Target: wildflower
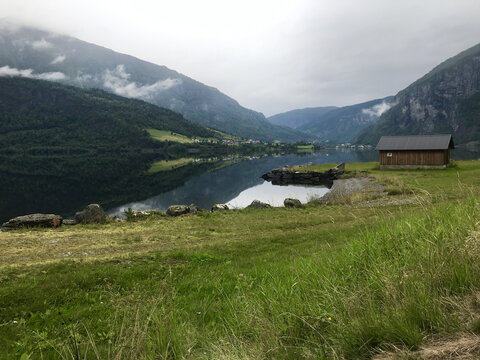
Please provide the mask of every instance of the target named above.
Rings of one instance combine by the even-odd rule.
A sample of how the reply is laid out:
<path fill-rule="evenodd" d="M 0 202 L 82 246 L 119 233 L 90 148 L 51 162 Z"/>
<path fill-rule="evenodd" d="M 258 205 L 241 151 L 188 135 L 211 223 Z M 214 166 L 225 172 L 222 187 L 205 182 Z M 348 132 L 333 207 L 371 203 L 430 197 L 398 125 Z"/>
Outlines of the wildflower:
<path fill-rule="evenodd" d="M 332 319 L 332 317 L 328 317 L 328 320 L 331 321 Z"/>

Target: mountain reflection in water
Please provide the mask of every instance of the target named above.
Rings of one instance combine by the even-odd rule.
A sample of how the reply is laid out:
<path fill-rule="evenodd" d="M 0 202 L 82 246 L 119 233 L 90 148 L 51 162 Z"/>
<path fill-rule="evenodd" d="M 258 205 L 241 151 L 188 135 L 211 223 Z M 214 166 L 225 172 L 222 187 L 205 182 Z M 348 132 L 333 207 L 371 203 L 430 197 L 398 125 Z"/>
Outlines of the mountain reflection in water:
<path fill-rule="evenodd" d="M 260 200 L 267 187 L 278 194 L 277 199 L 265 200 L 270 202 L 279 200 L 275 204 L 283 203 L 287 189 L 278 186 L 266 185 L 256 188 L 265 181 L 259 177 L 274 168 L 286 165 L 296 165 L 329 163 L 378 161 L 378 153 L 374 151 L 352 151 L 346 150 L 324 150 L 308 154 L 290 154 L 279 156 L 267 156 L 241 161 L 243 159 L 209 159 L 167 162 L 146 156 L 133 153 L 121 154 L 98 154 L 94 156 L 33 156 L 25 155 L 19 158 L 0 154 L 0 223 L 16 216 L 34 213 L 54 213 L 69 217 L 91 203 L 98 203 L 110 213 L 122 214 L 124 210 L 130 207 L 135 210 L 148 209 L 165 209 L 174 204 L 195 204 L 208 210 L 213 204 L 231 202 L 241 194 L 243 199 L 254 191 L 261 190 L 256 197 Z M 452 153 L 452 158 L 457 160 L 478 159 L 480 154 L 462 149 L 455 149 Z M 152 168 L 152 164 L 157 161 L 156 168 Z M 237 206 L 243 207 L 248 200 Z M 308 194 L 313 190 L 304 190 Z M 302 197 L 298 194 L 291 197 Z"/>
<path fill-rule="evenodd" d="M 109 213 L 120 215 L 129 208 L 136 210 L 144 210 L 153 209 L 166 210 L 170 205 L 179 204 L 195 204 L 201 208 L 210 209 L 213 204 L 220 203 L 227 203 L 238 197 L 242 192 L 255 187 L 265 182 L 260 176 L 274 168 L 286 165 L 304 165 L 310 163 L 318 164 L 323 163 L 357 162 L 374 161 L 377 154 L 373 151 L 365 151 L 361 152 L 349 151 L 324 150 L 319 152 L 304 155 L 290 154 L 279 156 L 269 156 L 243 161 L 212 172 L 208 172 L 187 181 L 181 186 L 169 191 L 144 200 L 131 202 L 110 210 Z M 283 204 L 284 194 L 292 190 L 287 187 L 275 186 L 268 183 L 264 189 L 268 189 L 278 195 L 268 198 L 264 198 L 267 203 Z M 318 190 L 310 190 L 306 187 L 298 186 L 295 194 L 306 202 L 309 195 L 321 197 L 327 190 L 323 188 L 315 188 Z M 247 200 L 241 200 L 243 204 L 238 207 L 243 207 L 249 204 L 244 205 Z M 257 199 L 262 201 L 260 192 Z M 247 196 L 241 198 L 247 199 Z"/>

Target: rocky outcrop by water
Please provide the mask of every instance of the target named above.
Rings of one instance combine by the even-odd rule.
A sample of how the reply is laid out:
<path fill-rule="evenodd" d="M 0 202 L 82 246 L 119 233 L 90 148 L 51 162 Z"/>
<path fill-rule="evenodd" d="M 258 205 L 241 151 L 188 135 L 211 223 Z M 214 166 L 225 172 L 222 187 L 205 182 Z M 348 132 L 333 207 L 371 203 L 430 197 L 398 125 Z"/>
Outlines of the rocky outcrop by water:
<path fill-rule="evenodd" d="M 289 185 L 293 184 L 314 185 L 323 185 L 330 188 L 333 185 L 333 181 L 339 178 L 339 176 L 343 174 L 345 169 L 345 164 L 342 163 L 324 172 L 312 171 L 295 171 L 291 168 L 287 166 L 271 170 L 271 171 L 261 176 L 267 181 L 271 181 L 273 185 Z"/>
<path fill-rule="evenodd" d="M 3 231 L 17 229 L 25 227 L 52 227 L 56 228 L 62 224 L 63 220 L 62 216 L 53 214 L 45 214 L 35 213 L 37 214 L 32 214 L 21 216 L 16 217 L 2 224 L 1 228 Z"/>
<path fill-rule="evenodd" d="M 229 210 L 229 207 L 225 204 L 214 204 L 211 209 L 212 212 L 219 211 L 224 211 Z"/>
<path fill-rule="evenodd" d="M 100 205 L 96 204 L 90 204 L 84 208 L 86 209 L 76 213 L 74 218 L 76 223 L 88 224 L 91 223 L 102 223 L 106 221 L 106 215 L 104 211 Z"/>
<path fill-rule="evenodd" d="M 166 212 L 167 215 L 174 217 L 189 214 L 195 214 L 204 210 L 200 208 L 196 205 L 194 204 L 190 204 L 192 205 L 173 205 L 168 208 Z"/>
<path fill-rule="evenodd" d="M 287 207 L 295 208 L 299 208 L 303 207 L 302 202 L 301 204 L 300 200 L 293 198 L 286 198 L 284 201 L 284 206 Z"/>
<path fill-rule="evenodd" d="M 255 208 L 260 209 L 265 208 L 269 208 L 272 206 L 269 204 L 265 203 L 258 200 L 255 200 L 247 207 L 251 208 Z"/>

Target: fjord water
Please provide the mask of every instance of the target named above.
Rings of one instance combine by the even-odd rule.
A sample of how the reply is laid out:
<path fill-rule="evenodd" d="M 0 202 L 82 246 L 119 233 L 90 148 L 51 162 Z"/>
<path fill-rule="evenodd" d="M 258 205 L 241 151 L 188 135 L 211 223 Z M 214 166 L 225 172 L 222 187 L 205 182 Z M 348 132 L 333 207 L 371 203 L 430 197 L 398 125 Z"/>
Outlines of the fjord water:
<path fill-rule="evenodd" d="M 274 186 L 259 177 L 274 168 L 286 165 L 296 165 L 330 163 L 378 161 L 378 154 L 374 151 L 323 150 L 315 153 L 303 154 L 292 154 L 245 159 L 232 164 L 231 159 L 225 162 L 220 158 L 213 161 L 191 162 L 183 166 L 167 171 L 147 173 L 154 159 L 135 155 L 130 156 L 120 155 L 113 158 L 111 156 L 81 157 L 72 158 L 56 157 L 13 159 L 2 158 L 0 166 L 0 222 L 22 215 L 33 213 L 54 213 L 69 217 L 90 203 L 100 203 L 109 213 L 122 214 L 124 210 L 130 207 L 135 210 L 156 209 L 164 210 L 174 204 L 195 204 L 208 210 L 214 203 L 228 203 L 235 207 L 243 207 L 249 204 L 254 197 L 276 206 L 281 205 L 285 197 L 295 197 L 304 202 L 310 198 L 320 196 L 328 190 L 324 188 Z M 451 157 L 458 160 L 480 158 L 480 153 L 455 150 Z"/>
<path fill-rule="evenodd" d="M 133 210 L 141 210 L 158 209 L 164 211 L 171 205 L 178 204 L 189 204 L 193 203 L 202 208 L 210 209 L 213 204 L 226 204 L 233 208 L 242 208 L 247 206 L 254 200 L 259 200 L 274 206 L 283 206 L 284 199 L 290 197 L 296 198 L 305 203 L 312 199 L 321 197 L 329 190 L 323 186 L 285 186 L 273 185 L 259 177 L 274 168 L 287 165 L 326 164 L 378 161 L 378 152 L 373 150 L 355 151 L 348 149 L 324 150 L 307 154 L 291 154 L 279 156 L 269 156 L 241 161 L 242 162 L 214 171 L 205 173 L 188 181 L 172 190 L 143 200 L 130 202 L 114 208 L 108 212 L 120 216 L 129 208 Z M 459 160 L 475 159 L 480 157 L 480 153 L 459 150 L 455 150 L 452 154 L 452 158 Z"/>
<path fill-rule="evenodd" d="M 322 195 L 328 190 L 324 187 L 310 187 L 298 186 L 294 187 L 274 186 L 264 181 L 260 176 L 272 169 L 282 166 L 304 165 L 310 163 L 318 164 L 325 163 L 354 162 L 374 161 L 376 155 L 374 151 L 346 151 L 325 150 L 314 153 L 306 154 L 290 154 L 279 156 L 266 156 L 258 158 L 251 158 L 215 171 L 205 173 L 188 181 L 172 190 L 149 198 L 124 204 L 108 211 L 113 214 L 122 215 L 125 209 L 141 210 L 154 209 L 164 210 L 174 204 L 189 204 L 193 203 L 202 208 L 210 209 L 213 204 L 220 203 L 228 203 L 232 206 L 241 208 L 250 204 L 254 197 L 259 200 L 275 205 L 283 204 L 283 200 L 287 197 L 301 197 L 305 202 L 309 197 Z"/>

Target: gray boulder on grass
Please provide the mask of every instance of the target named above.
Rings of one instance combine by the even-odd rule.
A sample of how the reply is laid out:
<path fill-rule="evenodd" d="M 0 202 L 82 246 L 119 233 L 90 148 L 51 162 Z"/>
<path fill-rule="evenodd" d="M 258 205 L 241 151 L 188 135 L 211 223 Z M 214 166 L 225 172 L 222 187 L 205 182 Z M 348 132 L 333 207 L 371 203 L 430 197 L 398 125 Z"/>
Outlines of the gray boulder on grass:
<path fill-rule="evenodd" d="M 192 204 L 188 206 L 186 205 L 173 205 L 168 208 L 166 212 L 167 215 L 175 217 L 178 216 L 188 214 L 196 214 L 196 213 L 204 211 L 203 209 L 194 204 Z"/>
<path fill-rule="evenodd" d="M 285 207 L 298 208 L 302 208 L 303 206 L 301 202 L 297 199 L 293 198 L 286 198 L 284 201 L 284 205 Z"/>
<path fill-rule="evenodd" d="M 186 205 L 172 205 L 167 209 L 166 214 L 170 216 L 174 216 L 174 217 L 190 213 L 190 207 Z"/>
<path fill-rule="evenodd" d="M 189 213 L 195 214 L 199 212 L 203 211 L 201 208 L 194 204 L 191 204 L 189 207 Z"/>
<path fill-rule="evenodd" d="M 35 213 L 37 214 L 32 214 L 16 217 L 6 222 L 2 225 L 2 230 L 11 230 L 20 228 L 25 227 L 57 227 L 61 225 L 63 221 L 62 216 L 53 214 L 45 214 Z"/>
<path fill-rule="evenodd" d="M 106 215 L 104 211 L 100 205 L 96 204 L 90 204 L 84 208 L 86 209 L 76 213 L 74 218 L 77 223 L 87 224 L 92 223 L 103 223 L 106 219 Z"/>
<path fill-rule="evenodd" d="M 68 219 L 64 219 L 62 224 L 64 225 L 71 226 L 75 225 L 78 223 L 74 220 Z"/>
<path fill-rule="evenodd" d="M 225 204 L 214 204 L 211 209 L 212 212 L 217 211 L 224 211 L 229 210 L 229 207 Z"/>
<path fill-rule="evenodd" d="M 265 203 L 258 200 L 254 200 L 248 207 L 260 209 L 263 208 L 269 208 L 272 206 L 269 204 Z"/>

